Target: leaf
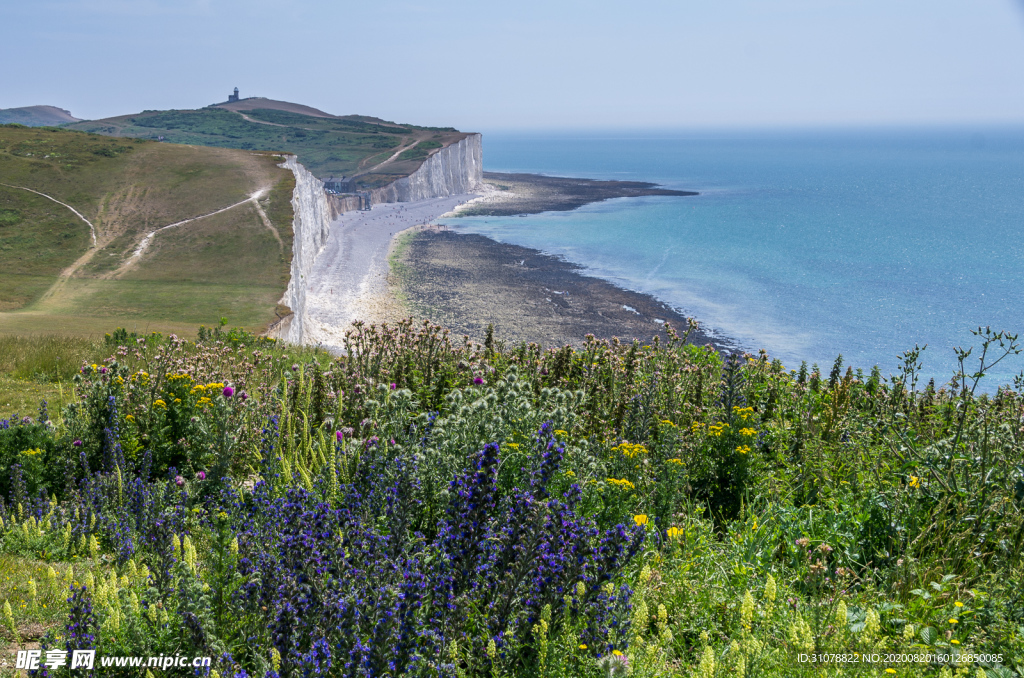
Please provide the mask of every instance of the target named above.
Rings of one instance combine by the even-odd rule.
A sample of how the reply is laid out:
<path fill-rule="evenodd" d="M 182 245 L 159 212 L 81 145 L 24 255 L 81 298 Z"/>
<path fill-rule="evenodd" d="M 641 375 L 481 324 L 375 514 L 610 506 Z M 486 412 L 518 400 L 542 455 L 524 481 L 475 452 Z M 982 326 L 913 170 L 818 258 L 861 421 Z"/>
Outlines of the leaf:
<path fill-rule="evenodd" d="M 935 628 L 929 626 L 922 629 L 919 635 L 924 642 L 929 645 L 933 644 L 936 639 L 938 634 Z"/>

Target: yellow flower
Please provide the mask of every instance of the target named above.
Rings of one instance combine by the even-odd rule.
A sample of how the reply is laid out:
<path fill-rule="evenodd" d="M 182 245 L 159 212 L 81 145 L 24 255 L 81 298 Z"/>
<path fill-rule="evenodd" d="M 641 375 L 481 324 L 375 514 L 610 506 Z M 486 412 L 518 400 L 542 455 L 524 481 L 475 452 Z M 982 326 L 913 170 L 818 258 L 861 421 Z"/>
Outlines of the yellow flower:
<path fill-rule="evenodd" d="M 561 430 L 555 430 L 554 432 L 556 436 L 563 438 L 567 437 L 568 435 L 567 431 Z"/>
<path fill-rule="evenodd" d="M 681 528 L 673 526 L 673 527 L 668 528 L 667 533 L 668 538 L 673 540 L 679 538 L 683 536 L 684 532 Z"/>
<path fill-rule="evenodd" d="M 886 670 L 885 668 L 885 673 L 892 674 L 896 674 L 897 672 L 895 669 L 891 668 L 887 668 Z"/>
<path fill-rule="evenodd" d="M 696 422 L 691 425 L 691 429 L 693 432 L 697 432 L 704 425 L 700 422 Z"/>
<path fill-rule="evenodd" d="M 634 519 L 635 523 L 639 526 L 648 524 L 648 516 L 644 514 L 636 515 L 635 514 Z"/>
<path fill-rule="evenodd" d="M 135 420 L 134 416 L 131 414 L 127 414 L 129 415 L 126 415 L 125 419 L 130 422 L 134 422 Z"/>
<path fill-rule="evenodd" d="M 166 403 L 161 399 L 159 399 L 154 402 L 154 406 L 162 408 L 162 409 L 166 409 Z"/>
<path fill-rule="evenodd" d="M 614 650 L 612 654 L 614 655 L 612 656 L 623 656 L 623 653 L 617 650 Z"/>
<path fill-rule="evenodd" d="M 676 428 L 675 424 L 669 420 L 661 420 L 661 424 L 674 428 Z"/>
<path fill-rule="evenodd" d="M 612 485 L 621 489 L 626 489 L 630 490 L 635 489 L 635 485 L 631 482 L 625 479 L 606 478 L 606 481 Z"/>
<path fill-rule="evenodd" d="M 669 463 L 677 465 L 682 466 L 683 464 L 682 460 L 678 458 L 667 459 L 667 463 Z"/>
<path fill-rule="evenodd" d="M 956 639 L 952 639 L 949 641 L 953 644 L 958 645 L 960 644 L 960 641 Z"/>
<path fill-rule="evenodd" d="M 589 647 L 585 644 L 580 644 L 578 647 L 578 649 L 586 650 Z"/>
<path fill-rule="evenodd" d="M 964 606 L 964 605 L 961 601 L 957 601 L 953 604 L 957 607 L 960 608 Z"/>
<path fill-rule="evenodd" d="M 626 441 L 611 449 L 616 452 L 619 452 L 628 459 L 633 459 L 640 455 L 646 454 L 648 451 L 642 444 L 633 444 Z"/>
<path fill-rule="evenodd" d="M 735 451 L 740 453 L 741 454 L 746 454 L 750 452 L 751 448 L 750 447 L 746 445 L 741 445 L 743 446 L 738 446 Z"/>
<path fill-rule="evenodd" d="M 950 618 L 948 621 L 949 624 L 954 624 L 954 625 L 958 623 L 958 620 L 955 618 Z"/>
<path fill-rule="evenodd" d="M 916 476 L 909 476 L 909 487 L 916 488 L 920 486 L 920 478 Z"/>
<path fill-rule="evenodd" d="M 745 427 L 740 430 L 740 434 L 746 436 L 753 436 L 758 432 L 754 429 Z"/>

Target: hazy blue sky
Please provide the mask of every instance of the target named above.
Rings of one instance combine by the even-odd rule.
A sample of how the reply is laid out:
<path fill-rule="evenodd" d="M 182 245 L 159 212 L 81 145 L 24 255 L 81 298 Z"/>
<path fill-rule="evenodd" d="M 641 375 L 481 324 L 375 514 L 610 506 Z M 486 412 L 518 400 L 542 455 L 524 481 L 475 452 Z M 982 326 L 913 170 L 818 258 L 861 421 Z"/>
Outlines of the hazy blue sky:
<path fill-rule="evenodd" d="M 234 85 L 246 96 L 258 95 L 306 103 L 337 114 L 363 113 L 403 122 L 455 126 L 462 129 L 823 125 L 871 124 L 1024 123 L 1024 5 L 1018 0 L 549 0 L 491 2 L 484 0 L 0 0 L 0 108 L 46 103 L 66 108 L 79 117 L 96 118 L 148 109 L 193 108 L 224 100 Z"/>

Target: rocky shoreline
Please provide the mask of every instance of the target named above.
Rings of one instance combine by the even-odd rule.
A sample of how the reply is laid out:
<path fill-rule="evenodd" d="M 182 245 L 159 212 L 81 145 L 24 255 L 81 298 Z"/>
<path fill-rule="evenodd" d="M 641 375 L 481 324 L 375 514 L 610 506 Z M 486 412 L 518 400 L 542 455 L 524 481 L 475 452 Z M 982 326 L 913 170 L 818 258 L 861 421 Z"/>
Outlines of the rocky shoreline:
<path fill-rule="evenodd" d="M 487 190 L 484 196 L 461 207 L 455 212 L 454 216 L 508 216 L 532 214 L 548 211 L 569 211 L 591 203 L 615 198 L 653 196 L 675 196 L 680 197 L 697 196 L 698 192 L 666 189 L 652 183 L 628 181 L 608 181 L 527 174 L 514 174 L 483 172 L 483 179 Z"/>
<path fill-rule="evenodd" d="M 581 267 L 533 249 L 498 242 L 481 235 L 456 233 L 436 227 L 404 234 L 393 261 L 392 282 L 414 316 L 427 318 L 447 327 L 454 333 L 482 340 L 489 324 L 494 324 L 495 336 L 506 343 L 536 342 L 545 346 L 580 345 L 588 334 L 605 339 L 651 341 L 655 335 L 667 340 L 666 324 L 684 333 L 689 319 L 650 295 L 622 289 L 604 280 L 580 274 Z M 731 344 L 698 328 L 690 333 L 689 342 L 724 350 Z"/>

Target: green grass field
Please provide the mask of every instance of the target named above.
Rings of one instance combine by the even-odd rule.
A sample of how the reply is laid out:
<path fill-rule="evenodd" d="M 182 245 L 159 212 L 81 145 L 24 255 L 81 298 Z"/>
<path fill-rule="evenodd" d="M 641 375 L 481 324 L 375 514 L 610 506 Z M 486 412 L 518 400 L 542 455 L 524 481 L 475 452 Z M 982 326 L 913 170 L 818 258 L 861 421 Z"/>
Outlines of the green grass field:
<path fill-rule="evenodd" d="M 213 325 L 226 316 L 235 325 L 261 331 L 274 319 L 276 306 L 287 285 L 291 255 L 291 192 L 295 182 L 290 172 L 278 166 L 280 156 L 237 150 L 157 143 L 141 139 L 119 139 L 75 131 L 0 126 L 0 185 L 0 219 L 0 335 L 61 334 L 98 337 L 116 325 L 144 331 L 193 333 L 199 324 Z M 157 233 L 142 256 L 132 261 L 132 254 L 147 234 L 167 225 L 204 215 L 243 202 L 227 211 Z M 25 189 L 39 191 L 74 208 L 95 226 L 97 246 L 93 247 L 89 226 L 65 206 Z M 262 189 L 260 204 L 274 230 L 263 222 L 249 197 Z"/>
<path fill-rule="evenodd" d="M 466 136 L 450 128 L 432 128 L 392 123 L 363 116 L 347 116 L 331 118 L 314 117 L 282 110 L 258 109 L 239 113 L 216 107 L 208 107 L 197 110 L 148 111 L 138 114 L 72 124 L 68 128 L 113 136 L 158 139 L 178 144 L 191 144 L 218 147 L 285 152 L 297 155 L 301 163 L 318 176 L 354 176 L 387 161 L 400 149 L 406 148 L 397 158 L 363 179 L 363 188 L 372 188 L 408 175 L 420 166 L 430 150 L 441 147 Z"/>

